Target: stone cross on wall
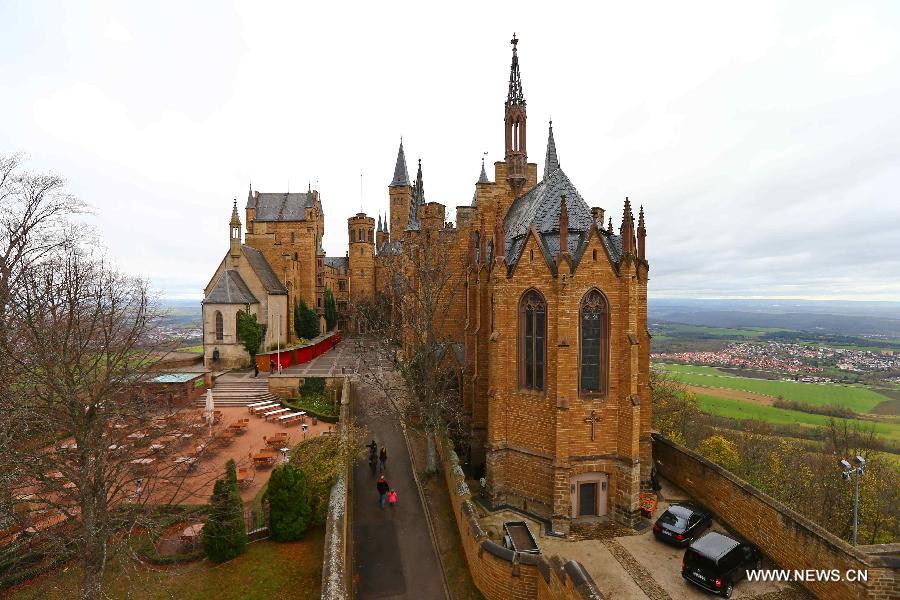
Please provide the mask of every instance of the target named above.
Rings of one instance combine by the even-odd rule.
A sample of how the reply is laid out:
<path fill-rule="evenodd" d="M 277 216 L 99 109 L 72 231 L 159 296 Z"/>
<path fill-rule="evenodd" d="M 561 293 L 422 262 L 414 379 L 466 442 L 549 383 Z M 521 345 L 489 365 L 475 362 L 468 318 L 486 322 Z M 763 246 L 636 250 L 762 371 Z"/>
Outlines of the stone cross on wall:
<path fill-rule="evenodd" d="M 589 423 L 591 427 L 591 441 L 595 441 L 595 423 L 601 422 L 601 416 L 597 415 L 595 410 L 591 410 L 590 416 L 585 418 L 584 421 L 585 423 Z"/>

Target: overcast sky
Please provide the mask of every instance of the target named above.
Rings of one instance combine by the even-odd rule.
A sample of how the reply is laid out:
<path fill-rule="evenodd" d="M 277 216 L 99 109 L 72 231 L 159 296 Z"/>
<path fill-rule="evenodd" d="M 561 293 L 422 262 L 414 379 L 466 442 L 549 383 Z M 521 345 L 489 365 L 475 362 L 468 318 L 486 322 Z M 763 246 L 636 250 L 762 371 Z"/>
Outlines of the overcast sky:
<path fill-rule="evenodd" d="M 72 191 L 96 208 L 95 222 L 110 253 L 124 270 L 148 277 L 161 292 L 174 297 L 198 297 L 227 248 L 232 198 L 244 205 L 250 180 L 258 192 L 305 191 L 310 180 L 321 191 L 327 221 L 324 245 L 329 256 L 346 254 L 346 218 L 362 208 L 371 215 L 387 210 L 387 189 L 402 134 L 412 176 L 417 158 L 422 157 L 427 199 L 453 206 L 470 203 L 484 151 L 490 163 L 503 158 L 503 118 L 513 30 L 517 33 L 528 114 L 528 155 L 542 170 L 548 119 L 552 116 L 561 165 L 590 205 L 607 208 L 618 227 L 625 195 L 646 209 L 652 296 L 761 296 L 900 300 L 900 2 L 697 2 L 507 3 L 435 3 L 257 2 L 0 2 L 0 152 L 26 151 L 33 169 L 52 169 L 67 177 Z"/>

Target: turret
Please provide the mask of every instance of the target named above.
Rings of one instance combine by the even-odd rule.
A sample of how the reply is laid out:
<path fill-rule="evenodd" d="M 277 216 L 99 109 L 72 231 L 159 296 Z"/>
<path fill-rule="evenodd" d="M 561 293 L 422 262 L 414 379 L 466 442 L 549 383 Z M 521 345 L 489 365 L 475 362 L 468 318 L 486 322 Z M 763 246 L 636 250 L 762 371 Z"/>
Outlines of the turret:
<path fill-rule="evenodd" d="M 233 210 L 230 222 L 230 256 L 234 258 L 239 258 L 241 255 L 241 246 L 242 242 L 241 231 L 241 222 L 237 211 L 236 198 L 233 205 Z"/>
<path fill-rule="evenodd" d="M 637 232 L 637 246 L 638 258 L 642 260 L 646 260 L 645 249 L 645 242 L 646 234 L 645 221 L 643 208 L 641 205 L 639 212 L 639 216 Z"/>
<path fill-rule="evenodd" d="M 348 219 L 348 233 L 349 237 L 348 252 L 348 261 L 350 285 L 350 298 L 351 302 L 358 299 L 373 297 L 375 287 L 375 220 L 361 212 Z"/>
<path fill-rule="evenodd" d="M 409 224 L 410 207 L 412 202 L 413 189 L 409 179 L 403 143 L 401 138 L 393 177 L 389 187 L 389 194 L 390 200 L 389 211 L 390 239 L 400 240 Z"/>

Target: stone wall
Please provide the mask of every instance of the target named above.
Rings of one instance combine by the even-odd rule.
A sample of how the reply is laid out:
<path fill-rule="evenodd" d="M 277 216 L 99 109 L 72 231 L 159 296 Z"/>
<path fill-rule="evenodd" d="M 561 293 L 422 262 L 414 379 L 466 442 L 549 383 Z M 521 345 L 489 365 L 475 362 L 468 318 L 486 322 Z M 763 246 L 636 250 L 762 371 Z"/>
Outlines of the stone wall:
<path fill-rule="evenodd" d="M 653 453 L 659 473 L 714 512 L 716 516 L 737 534 L 757 546 L 782 569 L 810 569 L 825 570 L 838 569 L 842 574 L 850 570 L 867 572 L 868 582 L 808 582 L 803 584 L 817 597 L 828 599 L 877 599 L 900 598 L 900 557 L 886 545 L 855 548 L 722 468 L 691 451 L 676 445 L 661 436 L 653 434 Z"/>
<path fill-rule="evenodd" d="M 350 560 L 351 544 L 348 536 L 350 531 L 349 516 L 350 512 L 348 483 L 350 479 L 349 470 L 341 474 L 331 491 L 326 528 L 321 599 L 326 600 L 344 600 L 351 597 L 350 574 Z M 345 423 L 349 422 L 351 383 L 349 379 L 345 379 L 342 386 L 341 407 L 341 421 Z"/>
<path fill-rule="evenodd" d="M 599 600 L 603 598 L 590 576 L 580 563 L 553 556 L 522 554 L 509 550 L 489 539 L 477 520 L 475 509 L 458 458 L 445 438 L 438 445 L 439 452 L 455 518 L 469 570 L 475 584 L 487 600 Z"/>

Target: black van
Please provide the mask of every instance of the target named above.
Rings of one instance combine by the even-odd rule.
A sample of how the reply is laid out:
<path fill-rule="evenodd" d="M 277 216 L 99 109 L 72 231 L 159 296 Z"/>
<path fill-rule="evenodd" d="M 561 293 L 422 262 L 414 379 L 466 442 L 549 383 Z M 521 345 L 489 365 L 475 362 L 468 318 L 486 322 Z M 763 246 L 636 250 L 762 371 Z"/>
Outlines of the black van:
<path fill-rule="evenodd" d="M 760 552 L 753 546 L 718 532 L 709 532 L 691 543 L 685 553 L 682 564 L 682 577 L 689 582 L 702 588 L 728 598 L 732 595 L 734 584 L 746 577 L 746 570 L 758 569 L 761 557 Z"/>

